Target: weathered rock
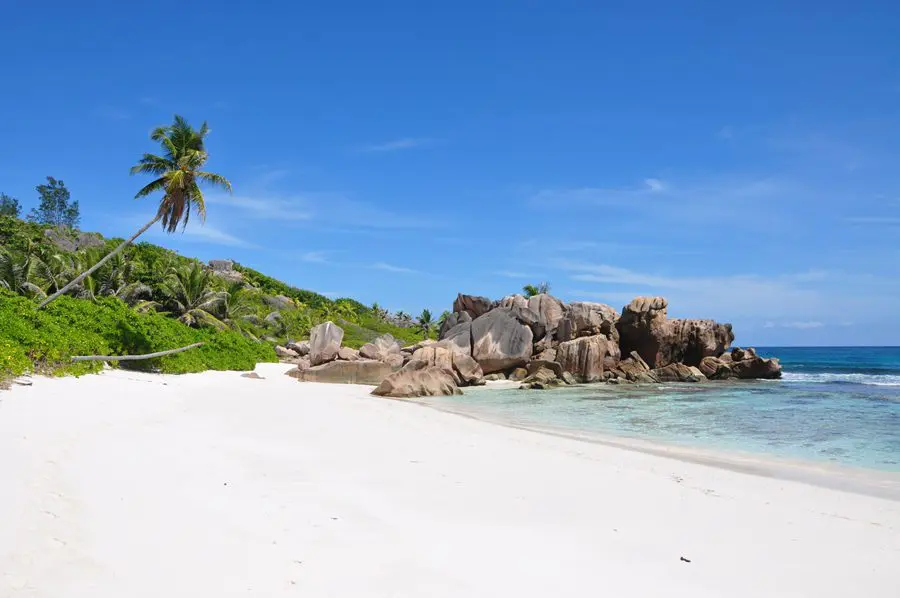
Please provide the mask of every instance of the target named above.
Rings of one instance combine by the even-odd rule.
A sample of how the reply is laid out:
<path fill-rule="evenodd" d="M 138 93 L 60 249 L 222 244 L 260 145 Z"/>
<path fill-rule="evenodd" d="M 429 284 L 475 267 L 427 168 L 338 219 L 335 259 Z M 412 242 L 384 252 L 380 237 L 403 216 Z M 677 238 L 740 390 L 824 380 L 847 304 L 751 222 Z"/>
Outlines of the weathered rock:
<path fill-rule="evenodd" d="M 437 343 L 417 350 L 412 356 L 411 361 L 404 367 L 408 367 L 417 362 L 421 362 L 430 367 L 436 367 L 444 370 L 451 375 L 459 386 L 470 385 L 479 385 L 484 383 L 484 375 L 482 369 L 472 357 L 456 350 L 451 346 L 447 346 Z"/>
<path fill-rule="evenodd" d="M 497 308 L 475 319 L 471 324 L 472 355 L 486 373 L 510 369 L 527 363 L 532 355 L 533 334 L 530 328 L 520 323 L 508 309 Z"/>
<path fill-rule="evenodd" d="M 742 361 L 747 359 L 751 359 L 757 357 L 756 352 L 754 348 L 746 348 L 734 347 L 731 352 L 731 357 L 733 361 Z"/>
<path fill-rule="evenodd" d="M 302 341 L 290 341 L 286 344 L 286 348 L 290 349 L 294 351 L 300 356 L 305 356 L 309 354 L 310 349 L 310 345 L 309 341 L 306 340 Z"/>
<path fill-rule="evenodd" d="M 776 379 L 781 377 L 782 373 L 782 368 L 778 359 L 772 358 L 762 358 L 758 356 L 753 357 L 739 361 L 734 361 L 731 365 L 731 370 L 737 378 L 744 379 Z"/>
<path fill-rule="evenodd" d="M 547 294 L 539 294 L 528 298 L 528 309 L 539 315 L 539 321 L 546 331 L 552 334 L 557 328 L 559 321 L 563 318 L 564 312 L 564 305 L 559 299 Z M 541 334 L 537 338 L 545 336 Z"/>
<path fill-rule="evenodd" d="M 384 362 L 371 360 L 359 360 L 355 361 L 333 361 L 304 369 L 291 370 L 287 374 L 297 378 L 302 381 L 328 383 L 339 383 L 373 385 L 378 385 L 386 378 L 396 370 L 390 365 Z"/>
<path fill-rule="evenodd" d="M 241 377 L 252 379 L 265 379 L 257 373 L 255 372 L 246 372 L 241 374 Z"/>
<path fill-rule="evenodd" d="M 431 339 L 425 339 L 415 344 L 404 347 L 401 348 L 401 352 L 413 354 L 417 350 L 423 347 L 429 346 L 434 344 L 438 341 Z"/>
<path fill-rule="evenodd" d="M 560 343 L 557 349 L 557 359 L 563 370 L 570 372 L 579 382 L 597 382 L 603 379 L 604 367 L 614 368 L 619 360 L 619 346 L 602 335 L 587 337 L 583 337 L 573 340 Z"/>
<path fill-rule="evenodd" d="M 460 293 L 454 302 L 453 307 L 453 312 L 466 312 L 473 320 L 490 311 L 494 306 L 493 302 L 488 298 L 480 296 L 465 295 Z"/>
<path fill-rule="evenodd" d="M 726 379 L 736 377 L 731 367 L 731 361 L 727 362 L 717 357 L 707 356 L 702 359 L 698 367 L 701 372 L 709 379 Z"/>
<path fill-rule="evenodd" d="M 273 311 L 267 315 L 264 319 L 265 322 L 269 324 L 276 324 L 278 323 L 283 319 L 279 311 Z"/>
<path fill-rule="evenodd" d="M 521 381 L 525 379 L 528 375 L 527 368 L 519 367 L 512 370 L 509 374 L 508 379 L 514 381 Z"/>
<path fill-rule="evenodd" d="M 573 302 L 567 306 L 563 317 L 560 321 L 556 333 L 556 338 L 562 342 L 585 336 L 593 336 L 601 334 L 617 342 L 619 338 L 619 334 L 615 325 L 619 317 L 618 312 L 612 307 L 605 304 L 590 302 Z"/>
<path fill-rule="evenodd" d="M 277 357 L 282 358 L 295 358 L 301 356 L 297 352 L 293 350 L 283 346 L 275 346 L 274 350 Z"/>
<path fill-rule="evenodd" d="M 628 358 L 621 360 L 614 370 L 613 370 L 617 377 L 626 379 L 630 381 L 635 381 L 637 377 L 650 371 L 650 367 L 636 351 L 632 351 Z"/>
<path fill-rule="evenodd" d="M 679 363 L 672 363 L 660 368 L 656 368 L 651 372 L 656 379 L 660 382 L 700 382 L 705 380 L 706 378 L 698 368 Z"/>
<path fill-rule="evenodd" d="M 534 361 L 529 364 L 528 375 L 522 382 L 520 388 L 525 389 L 547 389 L 567 384 L 563 378 L 564 373 L 560 364 L 555 362 Z"/>
<path fill-rule="evenodd" d="M 338 352 L 337 359 L 348 361 L 355 361 L 360 359 L 360 354 L 357 350 L 347 347 L 341 347 Z"/>
<path fill-rule="evenodd" d="M 422 361 L 413 361 L 401 370 L 386 377 L 373 392 L 373 395 L 402 398 L 428 396 L 457 395 L 461 393 L 452 376 L 441 368 L 430 366 Z"/>
<path fill-rule="evenodd" d="M 52 227 L 44 230 L 44 234 L 48 241 L 54 245 L 60 250 L 68 252 L 74 252 L 96 247 L 100 247 L 104 245 L 103 237 L 97 233 L 92 233 L 78 232 L 62 227 Z"/>
<path fill-rule="evenodd" d="M 372 342 L 364 344 L 359 350 L 359 355 L 364 358 L 385 361 L 392 355 L 400 355 L 401 349 L 399 344 L 391 334 L 385 334 L 373 340 Z"/>
<path fill-rule="evenodd" d="M 310 350 L 309 354 L 312 366 L 316 366 L 333 360 L 336 358 L 342 342 L 344 333 L 342 329 L 334 323 L 327 321 L 312 328 L 310 332 Z"/>
<path fill-rule="evenodd" d="M 234 262 L 231 260 L 210 260 L 208 264 L 213 274 L 230 282 L 238 282 L 243 281 L 243 274 L 233 269 Z"/>
<path fill-rule="evenodd" d="M 527 307 L 520 307 L 516 306 L 511 308 L 504 308 L 521 323 L 529 327 L 532 332 L 533 339 L 543 339 L 547 334 L 547 328 L 541 315 Z"/>
<path fill-rule="evenodd" d="M 616 325 L 620 335 L 620 345 L 623 353 L 637 351 L 651 367 L 658 368 L 678 362 L 696 367 L 705 356 L 720 356 L 730 345 L 734 337 L 730 324 L 720 324 L 711 320 L 666 320 L 667 301 L 660 297 L 653 298 L 639 297 L 626 306 Z"/>
<path fill-rule="evenodd" d="M 507 308 L 528 308 L 528 300 L 523 295 L 515 294 L 503 298 L 498 302 L 498 307 Z"/>
<path fill-rule="evenodd" d="M 537 354 L 536 358 L 541 360 L 552 361 L 557 361 L 558 350 L 554 348 L 546 348 Z"/>
<path fill-rule="evenodd" d="M 704 357 L 721 355 L 730 345 L 734 338 L 731 325 L 718 323 L 712 320 L 682 319 L 674 319 L 666 322 L 661 336 L 657 360 L 657 366 L 678 362 L 693 366 L 697 366 Z"/>
<path fill-rule="evenodd" d="M 660 382 L 659 378 L 655 375 L 653 371 L 648 371 L 646 372 L 642 372 L 636 375 L 635 375 L 633 379 L 627 378 L 625 379 L 629 381 L 637 384 L 658 383 Z"/>
<path fill-rule="evenodd" d="M 526 369 L 527 375 L 530 376 L 534 374 L 542 368 L 548 369 L 553 372 L 556 377 L 563 378 L 565 373 L 563 366 L 559 362 L 543 360 L 532 360 L 528 365 Z"/>
<path fill-rule="evenodd" d="M 281 311 L 295 308 L 296 306 L 293 300 L 287 296 L 281 295 L 270 296 L 266 295 L 263 298 L 264 303 L 274 309 Z"/>
<path fill-rule="evenodd" d="M 460 324 L 469 323 L 473 320 L 472 316 L 466 312 L 451 312 L 444 320 L 439 331 L 438 339 L 442 340 L 446 338 L 448 332 Z"/>
<path fill-rule="evenodd" d="M 462 322 L 446 332 L 446 333 L 439 342 L 446 345 L 452 345 L 456 351 L 471 355 L 472 353 L 472 321 Z"/>
<path fill-rule="evenodd" d="M 506 375 L 501 372 L 497 372 L 484 376 L 484 381 L 506 381 L 507 379 Z"/>

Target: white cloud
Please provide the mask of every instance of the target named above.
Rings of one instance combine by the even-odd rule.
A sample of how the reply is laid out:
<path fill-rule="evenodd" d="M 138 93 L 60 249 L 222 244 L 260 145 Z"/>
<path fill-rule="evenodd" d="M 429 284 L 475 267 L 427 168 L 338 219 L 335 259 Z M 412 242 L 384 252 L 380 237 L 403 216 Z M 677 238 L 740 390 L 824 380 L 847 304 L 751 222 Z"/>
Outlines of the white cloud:
<path fill-rule="evenodd" d="M 308 251 L 310 252 L 305 252 L 300 255 L 300 259 L 305 262 L 310 263 L 328 263 L 327 257 L 327 253 L 324 251 Z"/>
<path fill-rule="evenodd" d="M 401 138 L 391 141 L 363 146 L 360 150 L 364 152 L 388 152 L 413 148 L 427 145 L 431 140 L 424 138 Z"/>
<path fill-rule="evenodd" d="M 249 217 L 263 219 L 296 221 L 301 220 L 308 220 L 313 216 L 306 210 L 304 200 L 298 199 L 283 199 L 271 197 L 260 197 L 237 195 L 216 194 L 207 196 L 206 202 L 210 204 L 236 208 L 246 212 Z"/>
<path fill-rule="evenodd" d="M 207 225 L 190 224 L 183 230 L 183 236 L 185 240 L 218 245 L 249 248 L 256 248 L 257 246 L 223 231 Z"/>
<path fill-rule="evenodd" d="M 378 229 L 435 228 L 439 223 L 427 218 L 400 212 L 394 212 L 369 203 L 348 198 L 340 194 L 324 193 L 310 193 L 286 197 L 259 195 L 228 195 L 218 194 L 209 196 L 206 201 L 211 204 L 240 210 L 246 213 L 248 217 L 284 222 L 320 221 L 324 223 L 336 223 L 332 230 L 365 228 Z"/>
<path fill-rule="evenodd" d="M 791 322 L 787 322 L 781 325 L 785 328 L 800 329 L 799 330 L 820 328 L 824 326 L 823 322 L 817 321 L 795 321 Z"/>
<path fill-rule="evenodd" d="M 383 262 L 378 262 L 373 264 L 372 264 L 371 268 L 395 273 L 403 273 L 410 274 L 419 273 L 418 271 L 410 268 L 394 265 Z"/>

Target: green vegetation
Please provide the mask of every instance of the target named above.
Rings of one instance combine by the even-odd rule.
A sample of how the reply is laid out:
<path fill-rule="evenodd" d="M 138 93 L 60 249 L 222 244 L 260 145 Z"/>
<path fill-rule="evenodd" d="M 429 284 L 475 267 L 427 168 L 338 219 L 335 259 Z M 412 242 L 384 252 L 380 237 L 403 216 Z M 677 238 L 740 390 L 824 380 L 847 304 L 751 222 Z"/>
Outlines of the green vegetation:
<path fill-rule="evenodd" d="M 0 193 L 0 216 L 7 216 L 18 217 L 21 211 L 21 207 L 18 200 L 4 193 Z"/>
<path fill-rule="evenodd" d="M 530 284 L 526 284 L 522 289 L 525 296 L 529 298 L 541 294 L 549 294 L 550 290 L 550 286 L 548 282 L 543 282 L 536 285 Z"/>
<path fill-rule="evenodd" d="M 37 185 L 39 203 L 26 221 L 19 219 L 19 201 L 0 193 L 0 380 L 29 371 L 57 374 L 79 374 L 97 370 L 102 362 L 70 362 L 73 355 L 130 355 L 160 352 L 203 341 L 204 347 L 151 360 L 119 362 L 121 367 L 176 373 L 221 369 L 251 369 L 256 362 L 275 360 L 273 344 L 307 338 L 312 327 L 330 319 L 345 329 L 345 345 L 356 348 L 386 332 L 408 345 L 435 334 L 436 323 L 426 309 L 415 323 L 404 311 L 393 315 L 376 304 L 370 308 L 351 298 L 330 299 L 314 292 L 293 287 L 246 266 L 234 263 L 234 272 L 216 272 L 198 261 L 149 243 L 132 243 L 159 220 L 168 233 L 186 225 L 192 211 L 203 220 L 206 209 L 200 183 L 232 189 L 223 176 L 201 170 L 208 158 L 204 140 L 210 130 L 205 122 L 197 131 L 178 115 L 172 125 L 154 129 L 150 138 L 162 146 L 162 155 L 145 154 L 130 173 L 156 176 L 135 195 L 140 198 L 161 190 L 162 196 L 155 217 L 128 239 L 109 239 L 76 231 L 81 211 L 62 181 L 48 176 L 46 185 Z"/>
<path fill-rule="evenodd" d="M 180 223 L 185 227 L 193 209 L 197 212 L 201 219 L 205 221 L 205 201 L 199 186 L 200 182 L 231 190 L 231 183 L 221 175 L 199 170 L 209 160 L 205 147 L 205 138 L 210 130 L 205 121 L 199 130 L 194 130 L 183 117 L 175 115 L 173 125 L 158 127 L 151 132 L 151 139 L 161 144 L 164 156 L 145 153 L 137 165 L 131 168 L 131 174 L 151 174 L 158 177 L 138 191 L 135 198 L 141 198 L 158 191 L 164 191 L 155 216 L 133 235 L 64 286 L 41 302 L 40 309 L 81 283 L 83 279 L 121 252 L 138 237 L 160 220 L 165 230 L 170 233 L 174 232 Z M 77 216 L 78 205 L 75 201 L 74 208 Z"/>
<path fill-rule="evenodd" d="M 43 225 L 50 225 L 60 228 L 76 229 L 80 221 L 80 212 L 78 200 L 72 201 L 70 193 L 63 181 L 47 176 L 47 184 L 39 185 L 35 188 L 40 198 L 38 206 L 30 212 L 28 219 Z"/>
<path fill-rule="evenodd" d="M 65 296 L 46 310 L 36 310 L 33 301 L 0 289 L 0 378 L 20 374 L 29 370 L 47 374 L 83 374 L 98 370 L 102 362 L 71 362 L 72 355 L 121 355 L 149 353 L 204 342 L 204 347 L 156 359 L 120 363 L 122 368 L 171 373 L 184 373 L 208 370 L 252 369 L 257 362 L 275 361 L 274 351 L 269 344 L 254 342 L 233 331 L 204 328 L 194 329 L 156 312 L 139 313 L 117 298 L 105 298 L 95 301 L 87 301 Z"/>

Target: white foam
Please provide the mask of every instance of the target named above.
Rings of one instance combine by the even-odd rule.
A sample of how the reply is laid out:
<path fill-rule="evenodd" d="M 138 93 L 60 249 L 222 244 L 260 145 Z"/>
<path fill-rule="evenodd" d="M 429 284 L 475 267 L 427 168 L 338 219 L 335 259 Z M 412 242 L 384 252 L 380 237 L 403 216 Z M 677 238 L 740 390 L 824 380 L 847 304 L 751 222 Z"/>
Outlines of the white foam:
<path fill-rule="evenodd" d="M 900 375 L 880 374 L 842 373 L 832 373 L 828 372 L 816 373 L 806 373 L 784 372 L 781 380 L 789 382 L 824 383 L 829 383 L 838 382 L 880 386 L 900 386 Z"/>

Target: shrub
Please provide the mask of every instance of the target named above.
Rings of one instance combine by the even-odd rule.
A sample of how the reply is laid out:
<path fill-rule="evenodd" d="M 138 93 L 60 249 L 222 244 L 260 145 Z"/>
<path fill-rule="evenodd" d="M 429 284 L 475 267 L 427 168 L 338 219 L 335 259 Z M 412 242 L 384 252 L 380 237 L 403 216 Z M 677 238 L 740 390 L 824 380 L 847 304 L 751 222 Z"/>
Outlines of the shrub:
<path fill-rule="evenodd" d="M 31 300 L 0 290 L 0 359 L 11 364 L 0 369 L 3 376 L 18 375 L 27 369 L 46 374 L 83 374 L 100 369 L 102 362 L 71 362 L 72 355 L 124 355 L 150 353 L 176 348 L 199 342 L 207 343 L 202 347 L 157 359 L 121 362 L 119 367 L 167 373 L 184 373 L 208 370 L 251 370 L 257 362 L 276 361 L 272 347 L 264 343 L 256 343 L 231 330 L 193 329 L 158 313 L 138 313 L 116 298 L 107 298 L 94 302 L 63 296 L 45 310 L 37 311 Z"/>

